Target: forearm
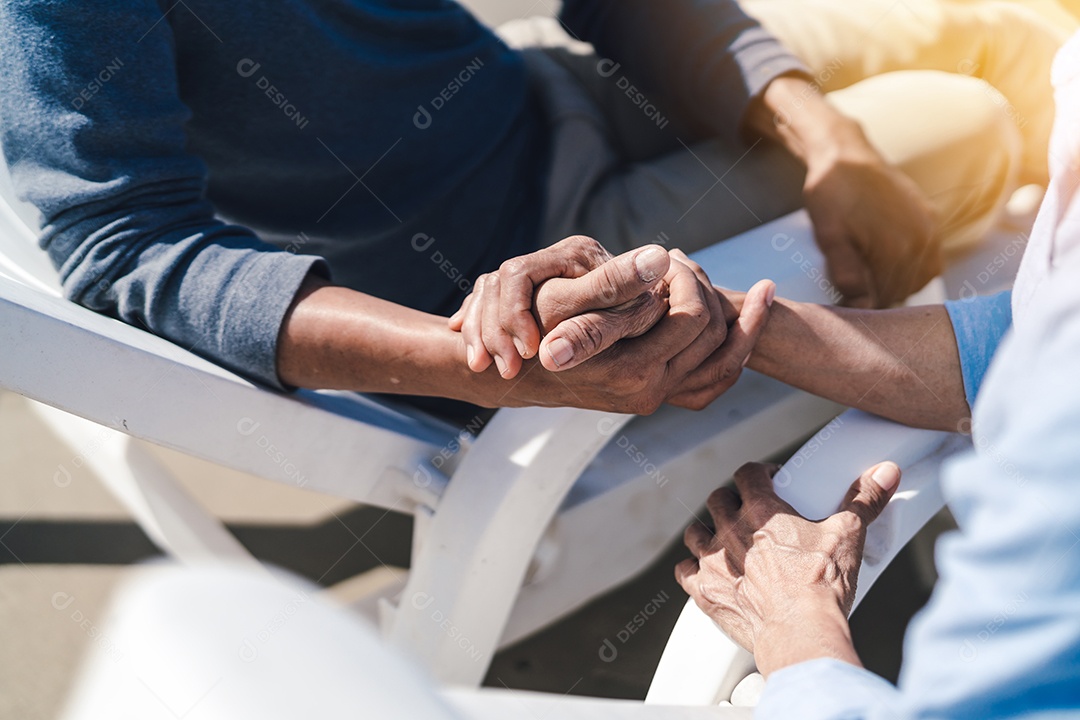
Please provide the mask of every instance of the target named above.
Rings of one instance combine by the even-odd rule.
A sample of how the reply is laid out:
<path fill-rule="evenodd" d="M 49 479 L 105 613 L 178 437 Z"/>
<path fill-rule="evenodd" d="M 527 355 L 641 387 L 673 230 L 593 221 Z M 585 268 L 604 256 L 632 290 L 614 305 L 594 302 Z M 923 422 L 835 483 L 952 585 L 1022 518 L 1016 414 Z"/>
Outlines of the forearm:
<path fill-rule="evenodd" d="M 494 383 L 487 373 L 471 373 L 466 366 L 464 346 L 460 335 L 449 330 L 444 318 L 421 312 L 345 288 L 332 286 L 317 277 L 310 277 L 299 292 L 282 325 L 277 347 L 278 374 L 284 383 L 301 387 L 448 397 L 486 405 L 495 404 L 489 391 Z"/>
<path fill-rule="evenodd" d="M 960 361 L 952 326 L 943 306 L 927 306 L 881 310 L 858 310 L 799 303 L 776 299 L 768 325 L 749 362 L 750 368 L 812 393 L 912 426 L 955 431 L 962 420 L 970 416 L 964 390 Z"/>

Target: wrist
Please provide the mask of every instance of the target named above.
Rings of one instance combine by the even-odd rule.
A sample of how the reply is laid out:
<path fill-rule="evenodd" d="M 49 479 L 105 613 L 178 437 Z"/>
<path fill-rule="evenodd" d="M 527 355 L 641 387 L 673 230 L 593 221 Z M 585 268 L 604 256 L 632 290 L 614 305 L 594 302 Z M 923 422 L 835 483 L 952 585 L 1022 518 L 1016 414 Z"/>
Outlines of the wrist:
<path fill-rule="evenodd" d="M 859 123 L 835 109 L 825 98 L 815 84 L 801 77 L 785 76 L 773 80 L 766 88 L 761 97 L 761 104 L 766 112 L 757 115 L 758 131 L 779 141 L 809 168 L 831 163 L 841 156 L 876 156 Z M 767 122 L 768 127 L 760 127 Z"/>
<path fill-rule="evenodd" d="M 767 677 L 773 672 L 788 666 L 821 658 L 832 658 L 858 666 L 861 664 L 852 642 L 847 618 L 835 595 L 825 587 L 801 594 L 795 601 L 790 601 L 785 605 L 786 611 L 774 616 L 755 634 L 754 643 L 755 661 L 760 672 Z"/>

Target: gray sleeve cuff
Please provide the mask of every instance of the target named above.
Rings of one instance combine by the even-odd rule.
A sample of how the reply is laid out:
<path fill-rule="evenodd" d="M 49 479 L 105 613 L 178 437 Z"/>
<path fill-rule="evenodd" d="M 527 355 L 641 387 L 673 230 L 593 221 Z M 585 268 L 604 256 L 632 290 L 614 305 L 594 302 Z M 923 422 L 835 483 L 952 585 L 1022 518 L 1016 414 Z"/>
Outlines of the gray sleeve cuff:
<path fill-rule="evenodd" d="M 315 256 L 295 255 L 284 252 L 255 252 L 244 272 L 232 282 L 222 300 L 224 324 L 220 330 L 219 346 L 223 354 L 242 374 L 279 390 L 295 389 L 282 383 L 278 375 L 276 361 L 278 340 L 284 318 L 303 282 L 310 272 L 329 279 L 329 268 L 323 259 Z"/>
<path fill-rule="evenodd" d="M 740 99 L 740 103 L 732 103 L 726 124 L 741 131 L 745 117 L 751 103 L 760 96 L 774 79 L 784 75 L 796 75 L 812 82 L 812 75 L 803 62 L 791 54 L 770 36 L 736 54 L 735 61 L 741 69 L 742 87 L 735 86 L 731 88 L 729 97 Z"/>

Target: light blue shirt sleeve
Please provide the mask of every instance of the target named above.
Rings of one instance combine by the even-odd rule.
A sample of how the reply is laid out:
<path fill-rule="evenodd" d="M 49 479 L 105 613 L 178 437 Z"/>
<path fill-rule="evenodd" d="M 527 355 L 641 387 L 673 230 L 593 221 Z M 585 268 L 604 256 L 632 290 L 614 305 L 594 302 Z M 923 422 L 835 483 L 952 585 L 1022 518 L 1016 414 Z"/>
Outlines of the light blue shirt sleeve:
<path fill-rule="evenodd" d="M 785 668 L 770 676 L 755 717 L 764 720 L 787 718 L 894 720 L 937 718 L 993 720 L 1023 716 L 1026 720 L 1080 717 L 1080 469 L 1080 385 L 1075 372 L 1080 350 L 1080 264 L 1075 263 L 1042 290 L 1025 323 L 1006 338 L 982 388 L 974 419 L 974 452 L 951 461 L 942 470 L 942 491 L 961 529 L 938 542 L 937 562 L 941 578 L 928 605 L 913 622 L 906 637 L 903 666 L 898 689 L 864 671 L 832 660 L 814 660 Z"/>
<path fill-rule="evenodd" d="M 945 306 L 953 326 L 959 353 L 966 397 L 970 408 L 974 406 L 979 389 L 1000 342 L 1012 324 L 1011 291 L 1005 291 L 998 294 L 946 302 Z"/>
<path fill-rule="evenodd" d="M 834 718 L 862 718 L 870 707 L 895 707 L 899 702 L 900 694 L 892 684 L 864 669 L 830 658 L 823 658 L 780 669 L 770 677 L 755 713 L 755 718 L 797 718 L 801 720 L 830 720 Z"/>

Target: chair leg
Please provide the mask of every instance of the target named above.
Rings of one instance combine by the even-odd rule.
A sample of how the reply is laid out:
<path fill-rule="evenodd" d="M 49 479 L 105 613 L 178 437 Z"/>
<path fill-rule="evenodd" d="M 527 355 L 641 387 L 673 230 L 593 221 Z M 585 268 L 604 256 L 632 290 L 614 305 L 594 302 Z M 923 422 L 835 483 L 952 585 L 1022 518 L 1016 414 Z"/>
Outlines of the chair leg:
<path fill-rule="evenodd" d="M 439 682 L 475 686 L 483 679 L 540 539 L 573 482 L 609 439 L 609 431 L 620 428 L 630 417 L 567 409 L 527 408 L 500 412 L 472 447 L 449 484 L 414 557 L 409 579 L 399 604 L 383 627 L 388 641 L 425 664 Z M 597 529 L 598 542 L 603 530 Z"/>
<path fill-rule="evenodd" d="M 154 543 L 169 555 L 183 562 L 225 561 L 261 565 L 219 520 L 197 503 L 141 441 L 123 433 L 34 401 L 30 406 L 60 438 L 79 453 L 79 462 L 88 466 L 130 513 Z M 62 463 L 57 472 L 61 475 L 70 472 Z"/>

